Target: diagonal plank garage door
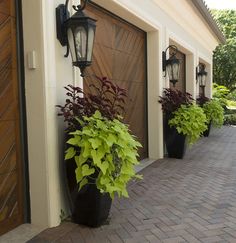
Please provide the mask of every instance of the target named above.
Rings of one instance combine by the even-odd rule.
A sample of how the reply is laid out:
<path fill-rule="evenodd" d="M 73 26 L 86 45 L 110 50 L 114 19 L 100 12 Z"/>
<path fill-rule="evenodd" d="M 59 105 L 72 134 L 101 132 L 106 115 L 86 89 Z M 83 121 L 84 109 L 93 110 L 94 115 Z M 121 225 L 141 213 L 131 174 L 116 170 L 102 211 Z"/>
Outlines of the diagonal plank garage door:
<path fill-rule="evenodd" d="M 91 67 L 87 68 L 87 73 L 90 75 L 105 76 L 112 80 L 123 88 L 128 89 L 128 97 L 125 118 L 125 122 L 128 123 L 133 134 L 137 136 L 143 147 L 139 152 L 140 159 L 148 158 L 147 129 L 147 107 L 146 70 L 146 33 L 132 25 L 95 5 L 90 5 L 85 8 L 88 15 L 98 20 L 93 54 L 93 62 Z M 89 77 L 85 77 L 84 87 L 85 91 L 89 89 L 88 85 L 95 81 Z"/>
<path fill-rule="evenodd" d="M 22 186 L 22 167 L 20 159 L 19 138 L 19 134 L 18 89 L 17 72 L 16 49 L 16 34 L 15 1 L 11 0 L 0 0 L 0 235 L 10 230 L 23 222 L 22 197 L 23 193 Z"/>

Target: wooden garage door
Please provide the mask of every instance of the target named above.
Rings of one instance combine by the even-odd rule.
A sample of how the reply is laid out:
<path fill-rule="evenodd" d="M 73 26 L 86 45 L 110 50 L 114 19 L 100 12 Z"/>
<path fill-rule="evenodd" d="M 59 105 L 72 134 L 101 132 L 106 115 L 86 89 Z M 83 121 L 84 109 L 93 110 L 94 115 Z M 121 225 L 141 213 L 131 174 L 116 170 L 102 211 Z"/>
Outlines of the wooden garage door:
<path fill-rule="evenodd" d="M 16 49 L 16 31 L 15 4 L 13 0 L 0 0 L 0 235 L 15 227 L 23 222 L 22 187 L 22 183 L 21 179 L 22 175 L 22 167 L 20 159 L 19 138 L 19 118 L 18 89 L 17 72 Z"/>
<path fill-rule="evenodd" d="M 130 128 L 133 134 L 137 136 L 143 147 L 139 152 L 140 159 L 148 158 L 147 133 L 147 107 L 146 96 L 147 92 L 146 87 L 146 33 L 121 19 L 98 7 L 90 4 L 86 9 L 87 14 L 97 20 L 97 25 L 93 56 L 93 64 L 86 70 L 89 75 L 105 76 L 122 87 L 128 90 L 128 98 L 126 107 L 125 122 L 130 125 Z M 89 89 L 88 85 L 94 82 L 94 78 L 86 77 L 84 84 L 85 91 Z"/>

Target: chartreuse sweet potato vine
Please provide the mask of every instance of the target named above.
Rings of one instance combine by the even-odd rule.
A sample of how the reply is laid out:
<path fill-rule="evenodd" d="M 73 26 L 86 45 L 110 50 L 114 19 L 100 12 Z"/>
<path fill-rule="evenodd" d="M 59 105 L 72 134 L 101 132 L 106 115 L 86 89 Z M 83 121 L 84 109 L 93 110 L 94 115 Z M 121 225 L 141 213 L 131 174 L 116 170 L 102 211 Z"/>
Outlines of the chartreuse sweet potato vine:
<path fill-rule="evenodd" d="M 169 121 L 169 125 L 176 128 L 178 133 L 183 134 L 187 136 L 187 140 L 190 145 L 197 141 L 198 139 L 207 128 L 206 124 L 207 120 L 205 115 L 203 109 L 198 106 L 194 104 L 190 105 L 181 105 L 181 107 L 173 113 L 174 117 L 170 120 Z"/>
<path fill-rule="evenodd" d="M 212 123 L 212 125 L 216 127 L 221 127 L 223 125 L 224 119 L 224 110 L 220 104 L 219 101 L 215 100 L 210 100 L 203 105 L 203 109 L 206 115 L 208 125 L 211 121 Z"/>
<path fill-rule="evenodd" d="M 103 117 L 99 111 L 96 111 L 95 114 L 89 117 L 84 116 L 82 120 L 77 119 L 81 124 L 82 129 L 69 134 L 73 136 L 67 142 L 70 146 L 66 152 L 65 159 L 69 159 L 74 158 L 77 166 L 75 171 L 77 183 L 79 184 L 79 190 L 91 181 L 90 179 L 96 171 L 98 174 L 95 181 L 97 187 L 102 193 L 107 192 L 113 199 L 116 192 L 120 196 L 129 197 L 126 188 L 127 183 L 133 178 L 141 178 L 141 176 L 135 174 L 134 165 L 138 164 L 137 155 L 138 157 L 137 149 L 142 146 L 129 132 L 128 126 L 116 119 L 110 120 Z M 77 148 L 80 148 L 80 152 L 78 155 Z"/>

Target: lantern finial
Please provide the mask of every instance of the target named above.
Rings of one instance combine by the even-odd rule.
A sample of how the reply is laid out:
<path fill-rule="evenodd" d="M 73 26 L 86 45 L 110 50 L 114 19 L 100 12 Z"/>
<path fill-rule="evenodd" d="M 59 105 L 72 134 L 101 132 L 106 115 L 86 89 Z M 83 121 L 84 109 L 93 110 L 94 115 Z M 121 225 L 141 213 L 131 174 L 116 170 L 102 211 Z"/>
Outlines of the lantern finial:
<path fill-rule="evenodd" d="M 87 4 L 88 0 L 85 0 L 83 4 L 84 5 L 79 5 L 75 6 L 75 5 L 72 6 L 75 11 L 83 11 L 85 8 Z"/>

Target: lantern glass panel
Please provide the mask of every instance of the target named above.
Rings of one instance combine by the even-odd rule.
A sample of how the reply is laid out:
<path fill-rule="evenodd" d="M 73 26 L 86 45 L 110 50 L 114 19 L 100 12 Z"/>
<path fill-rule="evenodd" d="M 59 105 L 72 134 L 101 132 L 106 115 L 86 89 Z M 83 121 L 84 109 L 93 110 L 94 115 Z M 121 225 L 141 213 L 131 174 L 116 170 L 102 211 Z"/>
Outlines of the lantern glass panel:
<path fill-rule="evenodd" d="M 74 41 L 74 36 L 72 30 L 69 28 L 67 32 L 69 45 L 72 58 L 72 61 L 75 62 L 76 60 L 76 51 Z"/>
<path fill-rule="evenodd" d="M 76 28 L 74 33 L 75 37 L 75 43 L 77 54 L 77 61 L 86 61 L 86 56 L 87 40 L 87 34 L 85 28 L 82 26 L 80 26 Z"/>
<path fill-rule="evenodd" d="M 179 72 L 180 66 L 179 62 L 171 62 L 173 63 L 169 63 L 166 67 L 167 72 L 169 77 L 169 80 L 178 80 L 179 78 Z"/>
<path fill-rule="evenodd" d="M 172 80 L 173 80 L 173 71 L 171 63 L 170 65 L 169 63 L 166 67 L 166 68 L 168 75 L 169 79 Z"/>
<path fill-rule="evenodd" d="M 173 62 L 172 68 L 173 72 L 172 70 L 173 74 L 173 80 L 178 80 L 179 78 L 179 74 L 180 64 L 176 62 L 174 64 Z"/>
<path fill-rule="evenodd" d="M 197 81 L 200 85 L 201 83 L 201 75 L 197 74 Z"/>
<path fill-rule="evenodd" d="M 205 86 L 206 84 L 206 74 L 202 74 L 200 84 L 201 86 Z"/>
<path fill-rule="evenodd" d="M 88 45 L 87 49 L 88 47 L 87 54 L 87 61 L 90 62 L 91 62 L 92 59 L 93 45 L 95 33 L 95 30 L 93 26 L 89 26 L 88 33 Z"/>

